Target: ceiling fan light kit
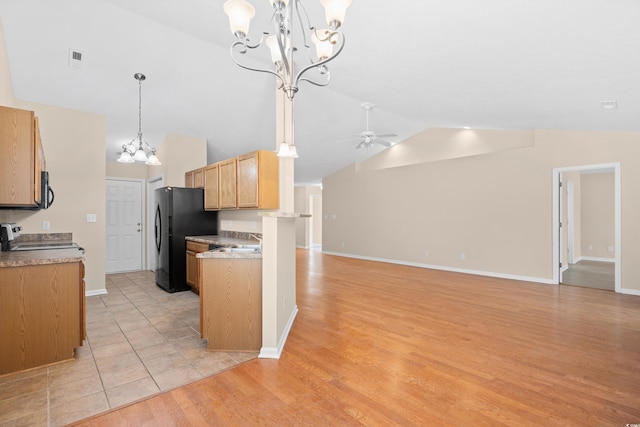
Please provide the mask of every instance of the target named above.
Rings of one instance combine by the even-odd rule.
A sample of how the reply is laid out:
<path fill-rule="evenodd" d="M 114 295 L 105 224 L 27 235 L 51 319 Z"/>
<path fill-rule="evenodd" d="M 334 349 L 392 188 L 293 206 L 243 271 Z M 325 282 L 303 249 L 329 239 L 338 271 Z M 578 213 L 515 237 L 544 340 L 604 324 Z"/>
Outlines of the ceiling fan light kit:
<path fill-rule="evenodd" d="M 381 145 L 385 147 L 391 147 L 392 143 L 380 138 L 393 137 L 398 135 L 391 133 L 378 135 L 373 131 L 369 129 L 369 113 L 376 105 L 365 101 L 361 106 L 366 111 L 366 130 L 360 133 L 357 138 L 352 138 L 339 141 L 337 142 L 347 142 L 360 141 L 356 147 L 358 149 L 365 147 L 366 148 L 371 148 L 374 143 Z"/>
<path fill-rule="evenodd" d="M 157 156 L 155 148 L 151 147 L 143 138 L 141 127 L 141 84 L 147 77 L 141 73 L 135 73 L 134 78 L 139 82 L 139 107 L 138 111 L 139 125 L 137 136 L 130 142 L 122 146 L 122 150 L 123 150 L 117 160 L 118 162 L 123 163 L 145 162 L 146 165 L 162 165 Z"/>
<path fill-rule="evenodd" d="M 231 31 L 237 39 L 232 45 L 230 50 L 233 61 L 239 66 L 248 70 L 272 74 L 279 80 L 279 88 L 284 91 L 289 99 L 293 99 L 297 91 L 299 82 L 305 81 L 318 86 L 325 86 L 329 84 L 330 74 L 326 64 L 337 57 L 342 51 L 345 41 L 344 34 L 338 30 L 344 22 L 346 11 L 353 0 L 319 0 L 325 9 L 325 16 L 328 29 L 318 29 L 312 25 L 301 0 L 270 0 L 273 10 L 272 21 L 274 25 L 274 33 L 264 32 L 257 44 L 249 38 L 250 21 L 255 15 L 255 9 L 247 0 L 227 0 L 222 7 L 229 18 Z M 269 50 L 276 70 L 251 67 L 241 63 L 238 59 L 240 55 L 244 55 L 249 51 L 259 48 L 263 43 Z M 308 51 L 309 64 L 297 71 L 294 66 L 294 52 Z M 300 40 L 294 38 L 293 27 L 301 28 Z M 302 77 L 312 70 L 317 74 L 313 77 Z M 315 45 L 315 55 L 311 53 L 312 47 L 308 39 Z M 304 31 L 305 26 L 310 31 L 307 35 Z M 294 43 L 301 43 L 298 48 Z"/>

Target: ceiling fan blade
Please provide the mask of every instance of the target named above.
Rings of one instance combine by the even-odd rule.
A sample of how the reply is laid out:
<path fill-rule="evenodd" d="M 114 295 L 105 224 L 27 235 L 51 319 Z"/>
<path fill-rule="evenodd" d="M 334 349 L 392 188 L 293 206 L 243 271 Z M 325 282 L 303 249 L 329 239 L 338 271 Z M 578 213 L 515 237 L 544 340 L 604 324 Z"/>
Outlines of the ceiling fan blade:
<path fill-rule="evenodd" d="M 335 141 L 339 143 L 346 142 L 350 142 L 359 141 L 362 139 L 359 137 L 357 138 L 353 138 L 341 140 Z"/>
<path fill-rule="evenodd" d="M 376 138 L 372 141 L 374 142 L 384 146 L 387 147 L 391 146 L 391 143 L 387 141 L 383 140 L 379 138 Z"/>
<path fill-rule="evenodd" d="M 398 135 L 391 133 L 389 134 L 376 134 L 377 137 L 394 137 Z"/>
<path fill-rule="evenodd" d="M 356 149 L 360 149 L 361 148 L 367 146 L 367 143 L 363 141 L 359 143 L 356 147 Z"/>

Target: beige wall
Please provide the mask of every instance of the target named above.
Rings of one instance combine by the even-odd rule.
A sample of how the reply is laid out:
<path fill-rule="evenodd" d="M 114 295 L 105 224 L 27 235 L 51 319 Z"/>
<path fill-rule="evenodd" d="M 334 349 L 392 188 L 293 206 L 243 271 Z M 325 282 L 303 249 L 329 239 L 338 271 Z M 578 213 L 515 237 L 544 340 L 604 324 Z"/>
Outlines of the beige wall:
<path fill-rule="evenodd" d="M 597 173 L 595 174 L 585 174 L 581 176 L 581 238 L 582 242 L 581 251 L 583 257 L 614 260 L 615 236 L 614 195 L 614 173 Z M 610 246 L 613 251 L 608 251 Z"/>
<path fill-rule="evenodd" d="M 0 20 L 0 105 L 12 107 L 15 107 L 15 101 L 8 58 L 1 19 Z"/>
<path fill-rule="evenodd" d="M 14 221 L 23 227 L 23 233 L 71 232 L 75 241 L 85 248 L 85 275 L 87 292 L 98 291 L 105 289 L 105 184 L 104 180 L 106 120 L 103 116 L 56 107 L 20 101 L 16 101 L 15 107 L 34 111 L 39 120 L 43 147 L 50 178 L 50 184 L 55 193 L 54 203 L 49 209 L 32 212 L 14 211 L 0 211 L 0 222 Z M 97 215 L 97 223 L 86 223 L 86 216 L 89 212 Z M 42 230 L 42 224 L 45 220 L 50 222 L 50 230 L 46 231 Z"/>
<path fill-rule="evenodd" d="M 147 169 L 152 167 L 146 165 L 143 163 L 120 163 L 113 161 L 115 162 L 106 162 L 106 177 L 117 178 L 141 179 L 146 181 L 148 173 Z"/>
<path fill-rule="evenodd" d="M 207 165 L 207 150 L 205 138 L 171 134 L 167 134 L 164 139 L 161 145 L 157 147 L 157 154 L 163 165 L 157 166 L 148 166 L 148 175 L 149 178 L 158 176 L 162 174 L 165 186 L 181 187 L 185 186 L 184 174 L 187 172 Z"/>
<path fill-rule="evenodd" d="M 621 166 L 622 231 L 621 252 L 621 282 L 623 290 L 640 291 L 640 233 L 640 195 L 637 191 L 637 184 L 640 180 L 640 133 L 535 130 L 533 147 L 511 150 L 400 167 L 379 169 L 353 165 L 326 178 L 323 182 L 323 209 L 328 218 L 323 223 L 323 249 L 328 252 L 449 269 L 457 269 L 548 282 L 553 279 L 552 168 L 620 162 Z M 399 144 L 382 153 L 392 158 L 395 149 L 401 150 L 406 148 Z M 423 147 L 439 142 L 424 136 Z M 412 148 L 419 151 L 420 143 Z"/>

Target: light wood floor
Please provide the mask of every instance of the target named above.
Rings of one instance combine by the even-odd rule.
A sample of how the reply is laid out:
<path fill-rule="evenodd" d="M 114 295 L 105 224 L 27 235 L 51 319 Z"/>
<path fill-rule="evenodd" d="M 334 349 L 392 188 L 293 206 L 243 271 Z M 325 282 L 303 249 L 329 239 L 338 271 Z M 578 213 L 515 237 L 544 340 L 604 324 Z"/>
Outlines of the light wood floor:
<path fill-rule="evenodd" d="M 298 250 L 298 315 L 280 360 L 255 359 L 227 371 L 77 424 L 91 426 L 188 425 L 309 425 L 536 426 L 619 426 L 640 421 L 640 297 L 580 287 L 545 285 L 438 271 L 323 255 L 316 251 Z"/>

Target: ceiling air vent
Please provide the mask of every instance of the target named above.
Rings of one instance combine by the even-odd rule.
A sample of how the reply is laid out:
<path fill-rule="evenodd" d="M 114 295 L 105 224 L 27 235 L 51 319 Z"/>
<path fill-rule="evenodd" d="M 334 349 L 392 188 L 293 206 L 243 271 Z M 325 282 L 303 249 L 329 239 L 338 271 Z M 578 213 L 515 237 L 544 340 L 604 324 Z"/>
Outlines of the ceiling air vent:
<path fill-rule="evenodd" d="M 74 68 L 82 68 L 83 62 L 84 53 L 78 50 L 73 49 L 69 49 L 69 67 Z"/>
<path fill-rule="evenodd" d="M 603 109 L 611 110 L 616 109 L 617 109 L 617 101 L 613 100 L 609 100 L 607 101 L 601 101 L 601 105 Z"/>

